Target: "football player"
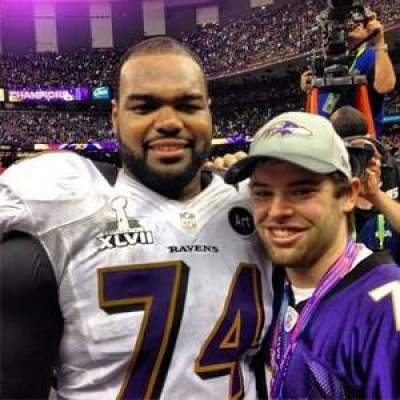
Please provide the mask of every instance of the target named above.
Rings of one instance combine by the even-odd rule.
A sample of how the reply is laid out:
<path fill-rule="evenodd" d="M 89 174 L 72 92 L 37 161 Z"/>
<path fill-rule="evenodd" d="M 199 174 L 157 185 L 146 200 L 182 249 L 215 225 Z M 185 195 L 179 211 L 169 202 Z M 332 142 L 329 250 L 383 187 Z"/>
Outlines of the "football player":
<path fill-rule="evenodd" d="M 256 398 L 256 385 L 252 362 L 271 318 L 271 293 L 270 264 L 257 238 L 247 199 L 223 182 L 222 178 L 201 172 L 211 147 L 212 125 L 205 75 L 195 56 L 178 42 L 168 38 L 156 38 L 141 43 L 129 50 L 121 60 L 116 97 L 112 105 L 113 128 L 120 143 L 123 168 L 118 171 L 109 166 L 99 165 L 70 152 L 50 153 L 14 166 L 2 175 L 0 183 L 0 231 L 3 236 L 0 257 L 2 307 L 1 314 L 2 343 L 0 385 L 3 397 L 43 397 L 47 395 L 54 365 L 57 379 L 57 394 L 60 398 L 89 400 L 110 399 L 203 399 Z"/>

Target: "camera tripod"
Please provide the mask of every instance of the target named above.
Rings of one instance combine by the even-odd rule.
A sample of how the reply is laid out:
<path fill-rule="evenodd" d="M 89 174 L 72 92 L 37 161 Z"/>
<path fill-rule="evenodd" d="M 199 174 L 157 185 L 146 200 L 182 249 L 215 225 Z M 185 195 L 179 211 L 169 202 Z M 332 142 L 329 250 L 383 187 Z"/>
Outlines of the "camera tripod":
<path fill-rule="evenodd" d="M 368 128 L 368 132 L 367 136 L 374 138 L 376 138 L 376 131 L 368 94 L 367 77 L 364 75 L 345 75 L 347 76 L 333 77 L 329 76 L 320 78 L 312 78 L 311 89 L 307 94 L 305 111 L 312 113 L 319 114 L 319 90 L 324 89 L 335 92 L 335 88 L 339 93 L 341 88 L 353 87 L 355 91 L 355 107 L 365 115 Z"/>

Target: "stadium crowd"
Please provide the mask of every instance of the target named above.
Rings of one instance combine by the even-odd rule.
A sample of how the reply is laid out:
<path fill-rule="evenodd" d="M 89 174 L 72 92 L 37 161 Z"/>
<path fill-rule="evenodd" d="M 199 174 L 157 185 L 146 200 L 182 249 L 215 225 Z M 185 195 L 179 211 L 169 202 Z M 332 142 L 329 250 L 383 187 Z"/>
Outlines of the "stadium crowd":
<path fill-rule="evenodd" d="M 112 84 L 112 78 L 119 60 L 120 53 L 113 49 L 86 50 L 78 53 L 63 54 L 47 53 L 40 53 L 20 55 L 0 55 L 0 62 L 2 66 L 0 73 L 0 87 L 15 88 L 20 88 L 35 87 L 46 88 L 71 87 L 84 85 L 95 86 L 109 85 Z"/>
<path fill-rule="evenodd" d="M 320 36 L 314 33 L 307 37 L 303 34 L 314 26 L 317 14 L 326 6 L 326 1 L 318 0 L 307 0 L 303 2 L 294 2 L 287 6 L 273 11 L 267 8 L 255 8 L 251 14 L 226 25 L 211 23 L 199 26 L 197 31 L 190 35 L 182 35 L 182 41 L 195 50 L 205 62 L 207 72 L 211 75 L 238 71 L 254 64 L 277 61 L 298 55 L 320 47 Z M 385 26 L 389 27 L 400 20 L 400 3 L 395 0 L 380 1 L 372 0 L 364 3 L 377 12 Z"/>
<path fill-rule="evenodd" d="M 259 81 L 249 81 L 239 85 L 231 85 L 215 84 L 212 89 L 212 107 L 214 118 L 214 138 L 222 138 L 238 134 L 251 135 L 270 118 L 284 111 L 291 110 L 302 110 L 304 106 L 304 96 L 298 86 L 299 73 L 291 72 L 287 76 L 280 78 L 273 77 Z M 102 111 L 94 109 L 83 111 L 17 110 L 0 110 L 0 143 L 27 145 L 38 143 L 84 143 L 93 141 L 100 142 L 108 140 L 112 137 L 111 123 L 108 111 Z M 386 142 L 391 144 L 397 149 L 400 145 L 395 135 L 400 133 L 400 125 L 395 124 L 389 128 L 385 128 Z M 400 85 L 398 85 L 386 105 L 386 109 L 391 112 L 398 112 L 400 108 Z"/>
<path fill-rule="evenodd" d="M 227 24 L 211 23 L 199 25 L 194 33 L 181 35 L 180 40 L 196 52 L 202 60 L 209 76 L 221 75 L 245 69 L 251 65 L 270 63 L 298 55 L 320 46 L 320 36 L 315 34 L 307 38 L 303 34 L 315 25 L 316 16 L 326 4 L 323 0 L 306 0 L 306 2 L 295 2 L 280 8 L 258 7 L 253 9 L 251 13 Z M 49 53 L 20 55 L 1 55 L 0 87 L 17 87 L 38 86 L 42 87 L 92 85 L 112 85 L 121 51 L 111 49 L 100 49 L 70 54 L 57 54 Z M 366 2 L 378 15 L 387 28 L 400 21 L 400 2 L 396 0 L 371 0 Z"/>
<path fill-rule="evenodd" d="M 4 144 L 25 145 L 31 145 L 37 143 L 87 143 L 93 141 L 100 142 L 104 140 L 109 140 L 112 135 L 111 124 L 108 113 L 92 111 L 34 111 L 30 110 L 18 111 L 0 111 L 0 142 Z"/>
<path fill-rule="evenodd" d="M 197 31 L 189 35 L 182 34 L 180 39 L 195 51 L 201 58 L 210 76 L 241 70 L 257 62 L 268 63 L 298 55 L 319 46 L 319 37 L 314 35 L 305 40 L 303 33 L 315 24 L 315 18 L 327 2 L 320 0 L 306 0 L 306 3 L 296 2 L 280 8 L 262 7 L 254 8 L 251 13 L 225 25 L 215 24 L 199 25 Z M 238 134 L 251 135 L 270 118 L 281 112 L 289 110 L 302 110 L 304 103 L 304 96 L 298 86 L 300 72 L 292 71 L 282 78 L 273 77 L 259 81 L 254 79 L 246 81 L 240 85 L 232 85 L 226 82 L 212 84 L 213 110 L 215 122 L 215 137 L 219 138 Z M 69 87 L 82 85 L 97 86 L 108 85 L 112 86 L 120 54 L 119 50 L 101 49 L 71 54 L 56 54 L 0 55 L 0 87 L 13 88 L 40 87 Z M 108 113 L 94 110 L 85 112 L 37 111 L 7 111 L 0 113 L 0 139 L 1 143 L 27 144 L 49 142 L 77 142 L 100 141 L 110 138 L 111 128 Z M 396 0 L 372 0 L 365 3 L 378 13 L 388 29 L 400 20 L 400 2 Z M 386 109 L 395 112 L 400 110 L 400 91 L 398 87 L 390 96 Z M 396 125 L 388 133 L 399 132 Z"/>

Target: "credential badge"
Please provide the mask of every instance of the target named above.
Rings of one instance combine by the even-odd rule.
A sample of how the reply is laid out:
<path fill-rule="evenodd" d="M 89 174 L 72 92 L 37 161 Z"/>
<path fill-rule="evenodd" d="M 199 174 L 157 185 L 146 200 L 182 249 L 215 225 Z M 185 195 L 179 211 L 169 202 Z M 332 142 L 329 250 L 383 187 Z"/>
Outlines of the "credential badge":
<path fill-rule="evenodd" d="M 288 307 L 285 318 L 284 325 L 284 329 L 287 333 L 291 332 L 296 324 L 299 315 L 297 312 L 293 307 L 289 306 Z"/>

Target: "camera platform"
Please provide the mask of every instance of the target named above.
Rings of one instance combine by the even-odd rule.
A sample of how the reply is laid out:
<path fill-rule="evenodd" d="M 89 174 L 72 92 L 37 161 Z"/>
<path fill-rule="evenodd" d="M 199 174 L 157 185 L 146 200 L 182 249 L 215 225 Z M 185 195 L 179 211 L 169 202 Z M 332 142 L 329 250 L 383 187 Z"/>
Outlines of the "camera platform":
<path fill-rule="evenodd" d="M 369 100 L 367 78 L 365 75 L 353 75 L 340 76 L 334 76 L 316 77 L 312 78 L 310 91 L 307 93 L 306 102 L 306 111 L 312 113 L 319 114 L 319 93 L 320 89 L 326 89 L 331 92 L 339 92 L 349 87 L 353 87 L 355 91 L 355 107 L 365 115 L 368 128 L 368 136 L 375 138 L 376 136 L 375 125 Z"/>

